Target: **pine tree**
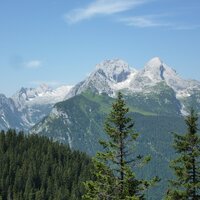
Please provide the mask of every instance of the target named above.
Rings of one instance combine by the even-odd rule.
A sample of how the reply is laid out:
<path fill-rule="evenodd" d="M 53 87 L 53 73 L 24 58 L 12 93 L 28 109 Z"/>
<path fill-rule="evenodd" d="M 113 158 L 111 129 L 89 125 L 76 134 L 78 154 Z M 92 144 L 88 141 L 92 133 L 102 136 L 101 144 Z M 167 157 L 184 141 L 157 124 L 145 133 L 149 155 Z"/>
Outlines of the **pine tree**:
<path fill-rule="evenodd" d="M 100 143 L 103 147 L 105 151 L 98 152 L 93 160 L 94 166 L 94 181 L 86 181 L 85 186 L 86 192 L 82 199 L 89 200 L 120 200 L 124 199 L 135 200 L 144 199 L 144 192 L 147 188 L 158 180 L 156 177 L 150 181 L 142 180 L 138 180 L 134 172 L 133 173 L 133 168 L 138 166 L 144 164 L 151 159 L 147 156 L 148 157 L 136 156 L 134 154 L 134 144 L 139 134 L 134 132 L 134 124 L 131 118 L 127 116 L 129 111 L 129 110 L 126 106 L 125 102 L 121 93 L 118 93 L 118 97 L 115 103 L 112 104 L 112 109 L 105 123 L 105 131 L 109 137 L 108 141 L 100 141 Z"/>
<path fill-rule="evenodd" d="M 15 130 L 10 130 L 5 133 L 0 130 L 0 199 L 6 200 L 10 199 L 13 200 L 35 200 L 44 199 L 52 200 L 57 199 L 61 200 L 70 199 L 81 199 L 83 192 L 79 183 L 90 179 L 89 175 L 89 171 L 91 164 L 91 159 L 83 153 L 76 151 L 71 151 L 69 147 L 52 141 L 47 138 L 36 135 L 30 135 L 28 136 L 21 133 L 17 134 Z M 69 178 L 70 183 L 66 182 Z"/>
<path fill-rule="evenodd" d="M 174 147 L 176 151 L 179 156 L 171 162 L 171 168 L 175 171 L 176 179 L 170 181 L 171 188 L 168 190 L 166 199 L 171 200 L 179 199 L 184 200 L 200 200 L 200 137 L 198 133 L 197 134 L 198 128 L 198 116 L 192 108 L 190 114 L 186 117 L 185 122 L 187 126 L 187 133 L 183 135 L 174 134 Z"/>

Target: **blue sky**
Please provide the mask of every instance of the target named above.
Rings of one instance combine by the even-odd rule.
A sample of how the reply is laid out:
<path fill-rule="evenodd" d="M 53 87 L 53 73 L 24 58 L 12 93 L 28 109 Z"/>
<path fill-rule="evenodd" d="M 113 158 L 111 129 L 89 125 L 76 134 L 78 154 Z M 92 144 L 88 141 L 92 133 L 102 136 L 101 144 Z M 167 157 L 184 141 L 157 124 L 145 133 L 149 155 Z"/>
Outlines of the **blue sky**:
<path fill-rule="evenodd" d="M 106 59 L 120 58 L 126 60 L 129 64 L 137 69 L 142 68 L 146 62 L 154 56 L 158 56 L 166 63 L 174 68 L 179 74 L 185 78 L 200 79 L 200 0 L 86 0 L 0 0 L 0 92 L 10 96 L 22 86 L 29 87 L 35 87 L 41 83 L 46 83 L 55 87 L 64 84 L 74 84 L 84 79 L 94 68 L 96 64 Z"/>

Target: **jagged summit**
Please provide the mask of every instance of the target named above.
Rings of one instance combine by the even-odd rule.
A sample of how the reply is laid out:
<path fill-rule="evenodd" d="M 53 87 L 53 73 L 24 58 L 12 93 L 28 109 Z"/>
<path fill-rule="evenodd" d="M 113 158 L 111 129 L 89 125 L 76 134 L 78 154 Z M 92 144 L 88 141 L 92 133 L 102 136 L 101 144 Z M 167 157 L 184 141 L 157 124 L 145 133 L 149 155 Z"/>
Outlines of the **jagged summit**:
<path fill-rule="evenodd" d="M 48 92 L 53 90 L 50 86 L 44 83 L 40 85 L 36 88 L 36 90 L 39 94 L 40 93 Z"/>
<path fill-rule="evenodd" d="M 112 68 L 110 69 L 114 68 L 115 69 L 119 67 L 120 68 L 129 68 L 128 65 L 129 64 L 125 61 L 121 59 L 115 58 L 117 59 L 109 59 L 105 60 L 100 63 L 96 65 L 96 69 L 100 69 L 98 68 L 104 69 L 105 67 L 108 68 Z"/>
<path fill-rule="evenodd" d="M 25 124 L 26 128 L 31 126 L 38 122 L 45 116 L 49 113 L 55 103 L 63 101 L 65 97 L 68 93 L 72 87 L 73 86 L 61 86 L 55 89 L 52 88 L 45 84 L 43 84 L 35 88 L 25 88 L 23 87 L 12 96 L 12 100 L 13 100 L 15 106 L 20 113 L 21 117 L 20 116 L 21 124 Z"/>
<path fill-rule="evenodd" d="M 163 65 L 163 62 L 160 57 L 153 57 L 152 59 L 147 62 L 146 67 L 150 67 L 159 66 Z"/>
<path fill-rule="evenodd" d="M 169 78 L 170 77 L 176 77 L 178 76 L 175 70 L 170 67 L 163 62 L 159 57 L 154 57 L 147 63 L 146 64 L 144 68 L 141 73 L 145 76 L 149 77 L 152 81 L 153 80 L 157 82 L 159 81 L 166 80 L 166 82 Z"/>
<path fill-rule="evenodd" d="M 48 93 L 52 91 L 52 87 L 51 89 L 48 85 L 45 84 L 43 84 L 41 85 L 36 88 L 27 88 L 23 87 L 12 96 L 12 98 L 15 102 L 17 107 L 22 106 L 27 102 L 31 101 Z"/>
<path fill-rule="evenodd" d="M 58 102 L 63 100 L 64 98 L 68 93 L 72 87 L 73 86 L 61 86 L 55 89 L 54 89 L 44 83 L 36 88 L 26 88 L 22 87 L 19 91 L 15 93 L 12 97 L 17 107 L 23 107 L 27 105 L 28 104 L 50 104 Z"/>
<path fill-rule="evenodd" d="M 74 87 L 65 98 L 69 98 L 85 91 L 90 90 L 94 92 L 99 94 L 104 93 L 108 94 L 110 96 L 115 96 L 116 92 L 120 90 L 126 90 L 132 93 L 137 92 L 151 92 L 151 87 L 161 82 L 163 82 L 174 90 L 178 96 L 182 96 L 186 94 L 188 95 L 188 91 L 190 91 L 197 87 L 197 84 L 199 89 L 199 84 L 186 80 L 185 80 L 178 75 L 175 70 L 163 62 L 161 58 L 157 57 L 154 57 L 145 64 L 144 68 L 140 70 L 136 70 L 131 68 L 128 63 L 120 59 L 105 60 L 99 64 L 97 64 L 95 70 L 83 81 L 74 86 Z"/>
<path fill-rule="evenodd" d="M 88 90 L 101 94 L 102 93 L 106 93 L 111 96 L 115 93 L 116 84 L 121 83 L 127 80 L 131 73 L 136 70 L 131 68 L 126 62 L 120 59 L 115 59 L 111 60 L 106 60 L 96 65 L 95 71 L 91 73 L 89 77 L 88 77 L 83 81 L 79 83 L 71 90 L 69 94 L 66 98 L 69 98 L 76 95 Z"/>
<path fill-rule="evenodd" d="M 23 100 L 27 100 L 28 101 L 32 99 L 38 97 L 36 96 L 40 96 L 44 95 L 44 94 L 52 91 L 52 88 L 45 84 L 42 84 L 40 85 L 36 88 L 26 88 L 22 87 L 16 94 L 20 97 L 25 99 Z"/>
<path fill-rule="evenodd" d="M 99 73 L 103 75 L 109 79 L 114 82 L 120 82 L 124 81 L 131 72 L 131 70 L 127 62 L 124 61 L 120 59 L 115 59 L 111 60 L 106 60 L 102 62 L 101 63 L 96 65 L 96 71 L 93 73 Z"/>

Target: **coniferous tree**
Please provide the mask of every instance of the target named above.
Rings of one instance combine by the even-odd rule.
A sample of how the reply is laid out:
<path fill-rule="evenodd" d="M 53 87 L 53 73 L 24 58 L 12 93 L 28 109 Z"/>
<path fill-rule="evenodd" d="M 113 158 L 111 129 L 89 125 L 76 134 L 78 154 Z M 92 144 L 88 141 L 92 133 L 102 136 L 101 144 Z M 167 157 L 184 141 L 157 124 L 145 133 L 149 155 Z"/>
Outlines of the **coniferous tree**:
<path fill-rule="evenodd" d="M 134 172 L 133 173 L 133 168 L 138 167 L 143 164 L 144 164 L 150 160 L 149 156 L 145 157 L 139 156 L 134 155 L 134 144 L 139 134 L 133 130 L 134 126 L 132 119 L 127 116 L 129 111 L 129 110 L 126 106 L 125 102 L 121 93 L 118 93 L 118 97 L 115 103 L 113 103 L 111 111 L 105 123 L 105 131 L 109 137 L 108 141 L 100 141 L 100 143 L 103 147 L 105 151 L 98 152 L 93 160 L 94 166 L 94 181 L 89 181 L 85 182 L 86 192 L 82 199 L 89 200 L 120 200 L 124 199 L 128 200 L 135 200 L 144 199 L 144 192 L 147 188 L 158 180 L 157 177 L 149 181 L 145 180 L 138 180 Z"/>
<path fill-rule="evenodd" d="M 184 200 L 200 200 L 200 137 L 198 133 L 197 134 L 198 128 L 198 116 L 192 108 L 190 114 L 186 117 L 185 121 L 187 126 L 187 133 L 183 135 L 174 134 L 174 147 L 176 151 L 179 156 L 171 162 L 171 168 L 175 171 L 176 179 L 170 181 L 171 186 L 168 190 L 166 199 L 171 200 L 175 200 L 179 199 Z"/>
<path fill-rule="evenodd" d="M 77 151 L 73 151 L 67 146 L 52 141 L 45 137 L 40 137 L 37 135 L 25 135 L 22 133 L 17 133 L 13 130 L 9 130 L 5 133 L 4 131 L 0 131 L 0 200 L 42 200 L 50 200 L 57 199 L 61 200 L 70 199 L 81 199 L 83 192 L 80 182 L 91 179 L 89 173 L 89 169 L 91 166 L 91 159 L 83 153 Z"/>

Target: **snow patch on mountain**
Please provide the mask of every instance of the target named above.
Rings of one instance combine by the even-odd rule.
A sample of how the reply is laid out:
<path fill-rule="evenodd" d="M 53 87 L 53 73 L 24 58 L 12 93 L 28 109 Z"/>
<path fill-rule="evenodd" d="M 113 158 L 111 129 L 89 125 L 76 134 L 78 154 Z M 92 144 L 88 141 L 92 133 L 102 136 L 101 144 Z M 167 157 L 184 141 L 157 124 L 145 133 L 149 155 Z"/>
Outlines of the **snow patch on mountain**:
<path fill-rule="evenodd" d="M 48 115 L 52 108 L 55 103 L 63 101 L 65 97 L 68 93 L 71 90 L 72 86 L 61 86 L 55 89 L 53 89 L 47 85 L 43 84 L 36 88 L 22 88 L 12 96 L 12 100 L 13 100 L 16 107 L 21 114 L 21 120 L 24 125 L 29 128 L 34 125 L 47 115 Z"/>
<path fill-rule="evenodd" d="M 137 70 L 133 69 L 124 61 L 120 59 L 116 59 L 112 60 L 108 60 L 104 61 L 101 63 L 96 65 L 96 67 L 95 71 L 90 74 L 85 80 L 77 84 L 69 93 L 66 98 L 69 98 L 86 91 L 89 90 L 99 94 L 105 93 L 109 95 L 110 96 L 114 96 L 115 94 L 116 89 L 120 88 L 122 89 L 128 85 L 129 85 L 129 79 L 132 75 L 133 74 L 137 72 Z"/>
<path fill-rule="evenodd" d="M 56 88 L 58 89 L 53 89 L 48 86 L 44 84 L 36 88 L 23 88 L 14 95 L 12 97 L 15 103 L 18 108 L 22 108 L 25 106 L 49 104 L 54 104 L 58 102 L 63 101 L 65 96 L 67 95 L 70 90 L 71 90 L 72 86 L 63 86 Z"/>
<path fill-rule="evenodd" d="M 134 68 L 129 75 L 128 77 L 127 75 L 127 79 L 121 82 L 114 84 L 113 87 L 114 90 L 117 91 L 125 89 L 130 89 L 130 87 L 131 79 L 132 81 L 137 74 L 138 73 L 136 69 L 135 71 Z"/>

